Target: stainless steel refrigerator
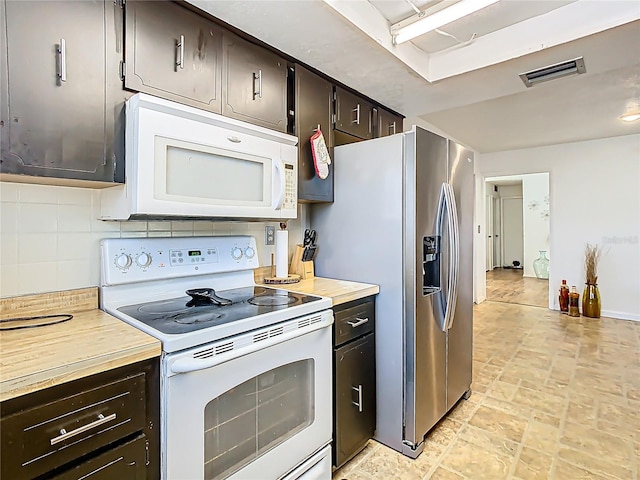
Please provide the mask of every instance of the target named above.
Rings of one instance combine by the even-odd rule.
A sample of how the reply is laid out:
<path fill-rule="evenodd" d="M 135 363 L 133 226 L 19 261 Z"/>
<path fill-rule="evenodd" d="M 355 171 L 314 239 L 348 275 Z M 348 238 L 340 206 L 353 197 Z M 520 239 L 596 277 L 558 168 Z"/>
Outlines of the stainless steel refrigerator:
<path fill-rule="evenodd" d="M 452 141 L 414 125 L 411 132 L 335 147 L 334 204 L 314 205 L 311 210 L 311 224 L 321 240 L 315 262 L 315 273 L 319 276 L 379 284 L 380 292 L 376 299 L 376 377 L 377 389 L 376 440 L 413 458 L 420 454 L 426 434 L 460 399 L 470 393 L 472 361 L 472 273 L 474 178 L 473 152 Z"/>

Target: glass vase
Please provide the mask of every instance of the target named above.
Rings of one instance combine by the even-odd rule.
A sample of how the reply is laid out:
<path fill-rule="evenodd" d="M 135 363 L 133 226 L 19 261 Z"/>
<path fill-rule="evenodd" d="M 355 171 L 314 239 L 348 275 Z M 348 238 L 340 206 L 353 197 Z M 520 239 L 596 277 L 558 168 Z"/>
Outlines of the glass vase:
<path fill-rule="evenodd" d="M 546 251 L 540 249 L 539 253 L 539 257 L 533 261 L 533 266 L 536 277 L 540 279 L 549 279 L 549 260 L 546 256 Z"/>
<path fill-rule="evenodd" d="M 601 310 L 601 301 L 599 291 L 597 284 L 590 284 L 586 283 L 582 298 L 582 312 L 583 316 L 594 318 L 600 318 Z"/>

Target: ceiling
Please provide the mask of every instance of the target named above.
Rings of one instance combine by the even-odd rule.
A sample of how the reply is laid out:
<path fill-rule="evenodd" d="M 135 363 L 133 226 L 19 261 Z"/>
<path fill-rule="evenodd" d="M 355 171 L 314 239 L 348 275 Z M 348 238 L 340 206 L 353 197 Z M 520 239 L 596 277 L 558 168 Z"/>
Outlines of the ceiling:
<path fill-rule="evenodd" d="M 618 120 L 629 101 L 640 101 L 640 5 L 636 0 L 610 0 L 606 1 L 504 0 L 448 25 L 401 45 L 394 45 L 388 26 L 415 13 L 411 3 L 421 9 L 442 8 L 437 1 L 407 0 L 285 0 L 237 1 L 189 0 L 192 4 L 334 78 L 415 121 L 422 121 L 480 152 L 490 152 L 640 133 L 640 120 L 630 124 Z M 584 57 L 586 73 L 563 78 L 526 88 L 518 75 L 523 72 L 580 56 Z"/>

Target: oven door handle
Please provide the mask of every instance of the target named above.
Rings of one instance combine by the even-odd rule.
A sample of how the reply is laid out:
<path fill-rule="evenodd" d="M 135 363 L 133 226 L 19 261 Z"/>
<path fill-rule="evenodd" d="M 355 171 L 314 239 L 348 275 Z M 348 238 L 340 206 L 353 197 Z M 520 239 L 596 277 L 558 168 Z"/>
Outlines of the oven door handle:
<path fill-rule="evenodd" d="M 254 343 L 225 351 L 224 353 L 214 354 L 206 358 L 190 356 L 187 356 L 170 361 L 167 367 L 167 375 L 170 376 L 177 374 L 187 373 L 210 368 L 234 359 L 304 335 L 323 328 L 329 327 L 333 322 L 333 315 L 317 323 L 304 326 L 292 331 L 258 340 L 259 332 L 254 335 Z M 275 330 L 279 327 L 277 325 L 271 328 Z"/>

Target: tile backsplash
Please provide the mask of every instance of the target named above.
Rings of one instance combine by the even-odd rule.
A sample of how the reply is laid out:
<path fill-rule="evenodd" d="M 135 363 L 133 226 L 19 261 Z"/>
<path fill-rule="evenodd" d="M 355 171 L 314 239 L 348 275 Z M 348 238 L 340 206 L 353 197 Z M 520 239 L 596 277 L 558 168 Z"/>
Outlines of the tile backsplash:
<path fill-rule="evenodd" d="M 232 235 L 253 235 L 256 239 L 261 266 L 270 265 L 275 246 L 265 246 L 265 225 L 279 226 L 277 222 L 235 222 L 179 221 L 120 222 L 99 220 L 101 190 L 82 188 L 0 182 L 0 297 L 64 290 L 99 285 L 100 277 L 100 241 L 104 238 L 157 237 Z M 296 243 L 301 243 L 304 227 L 307 223 L 307 206 L 301 205 L 296 219 L 288 221 L 290 256 Z"/>

